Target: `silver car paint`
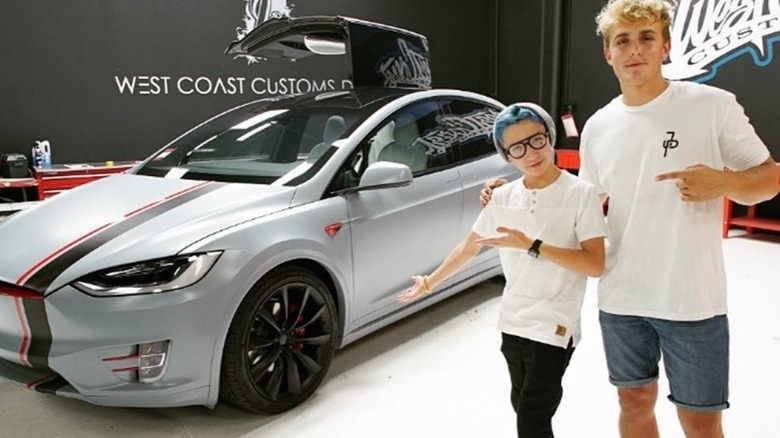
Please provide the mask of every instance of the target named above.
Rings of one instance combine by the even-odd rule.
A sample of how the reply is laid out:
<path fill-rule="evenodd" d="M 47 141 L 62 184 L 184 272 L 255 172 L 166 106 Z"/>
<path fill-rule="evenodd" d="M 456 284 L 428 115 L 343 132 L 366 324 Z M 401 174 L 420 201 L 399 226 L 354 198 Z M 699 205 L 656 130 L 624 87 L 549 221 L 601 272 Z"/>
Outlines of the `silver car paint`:
<path fill-rule="evenodd" d="M 464 96 L 501 107 L 500 103 L 469 92 L 438 90 L 409 94 L 376 112 L 348 137 L 336 143 L 337 151 L 316 176 L 297 187 L 284 187 L 281 180 L 269 186 L 231 183 L 155 217 L 97 248 L 62 272 L 50 286 L 45 304 L 53 336 L 49 365 L 71 383 L 58 393 L 100 404 L 119 406 L 175 406 L 193 404 L 212 406 L 217 402 L 221 353 L 229 322 L 247 292 L 269 272 L 285 262 L 307 260 L 326 272 L 338 298 L 342 346 L 501 271 L 495 252 L 487 251 L 444 286 L 442 292 L 403 308 L 392 297 L 410 283 L 410 274 L 429 272 L 468 231 L 478 211 L 477 190 L 488 177 L 514 177 L 517 171 L 495 154 L 455 168 L 420 176 L 406 187 L 366 191 L 320 199 L 331 176 L 362 139 L 398 108 L 416 100 L 442 96 Z M 4 257 L 0 266 L 0 280 L 13 283 L 36 263 L 102 225 L 121 220 L 127 213 L 199 182 L 121 174 L 65 193 L 15 216 L 0 225 L 0 239 L 6 244 L 23 249 L 12 257 Z M 85 274 L 111 266 L 179 254 L 212 250 L 225 251 L 216 264 L 202 281 L 184 290 L 152 295 L 109 298 L 89 297 L 66 285 Z M 104 365 L 105 357 L 122 357 L 133 344 L 172 338 L 171 360 L 164 381 L 152 386 L 124 380 Z M 0 297 L 0 316 L 9 318 L 0 324 L 0 357 L 18 363 L 20 329 L 9 297 Z M 7 377 L 31 375 L 20 366 L 1 364 L 0 373 Z M 324 231 L 324 226 L 342 221 L 344 227 L 331 238 Z"/>

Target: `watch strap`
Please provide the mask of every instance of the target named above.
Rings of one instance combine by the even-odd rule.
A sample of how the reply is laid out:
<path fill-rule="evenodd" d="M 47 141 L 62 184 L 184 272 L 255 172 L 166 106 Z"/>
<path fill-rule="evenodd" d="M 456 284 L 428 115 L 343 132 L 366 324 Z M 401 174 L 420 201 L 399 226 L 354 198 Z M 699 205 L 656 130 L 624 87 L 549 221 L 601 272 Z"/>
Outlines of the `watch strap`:
<path fill-rule="evenodd" d="M 528 250 L 528 254 L 532 257 L 534 258 L 538 258 L 539 254 L 539 250 L 541 245 L 543 242 L 539 239 L 535 239 L 532 243 Z"/>

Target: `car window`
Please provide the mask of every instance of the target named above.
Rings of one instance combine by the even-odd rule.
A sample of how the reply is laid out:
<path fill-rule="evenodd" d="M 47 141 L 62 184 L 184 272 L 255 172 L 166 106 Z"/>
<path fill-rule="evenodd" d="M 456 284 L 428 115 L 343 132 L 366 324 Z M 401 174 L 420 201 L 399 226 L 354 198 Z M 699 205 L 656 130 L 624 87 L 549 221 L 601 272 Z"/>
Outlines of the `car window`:
<path fill-rule="evenodd" d="M 442 148 L 427 139 L 440 137 L 443 133 L 441 113 L 437 101 L 430 100 L 413 104 L 397 112 L 383 122 L 373 135 L 368 138 L 368 165 L 380 161 L 390 161 L 408 165 L 414 174 L 417 175 L 431 171 L 450 163 L 448 147 Z"/>
<path fill-rule="evenodd" d="M 473 101 L 452 98 L 444 100 L 442 105 L 447 113 L 444 120 L 448 135 L 452 142 L 452 146 L 457 152 L 458 160 L 462 162 L 468 161 L 496 153 L 492 138 L 492 126 L 499 112 L 497 108 Z"/>
<path fill-rule="evenodd" d="M 310 167 L 325 154 L 333 142 L 343 137 L 365 114 L 347 108 L 329 107 L 307 108 L 298 108 L 255 111 L 238 111 L 208 122 L 175 142 L 152 158 L 138 173 L 154 176 L 165 176 L 173 169 L 188 178 L 209 180 L 251 182 L 268 184 L 293 171 L 301 172 L 300 166 Z"/>
<path fill-rule="evenodd" d="M 448 166 L 453 162 L 452 152 L 448 145 L 439 140 L 444 134 L 441 113 L 438 103 L 432 100 L 412 104 L 390 116 L 368 135 L 366 140 L 345 163 L 336 175 L 327 192 L 357 187 L 361 176 L 367 167 L 375 162 L 384 161 L 400 163 L 409 166 L 415 176 L 429 173 Z"/>

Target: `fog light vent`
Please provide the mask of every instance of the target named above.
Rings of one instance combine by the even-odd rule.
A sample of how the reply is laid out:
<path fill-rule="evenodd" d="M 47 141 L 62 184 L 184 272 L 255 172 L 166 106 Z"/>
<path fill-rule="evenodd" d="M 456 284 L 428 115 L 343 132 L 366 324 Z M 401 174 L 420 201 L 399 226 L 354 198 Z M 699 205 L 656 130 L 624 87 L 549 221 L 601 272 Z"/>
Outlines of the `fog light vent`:
<path fill-rule="evenodd" d="M 153 383 L 159 381 L 163 377 L 166 367 L 170 344 L 169 340 L 139 344 L 139 361 L 138 380 L 142 383 Z"/>

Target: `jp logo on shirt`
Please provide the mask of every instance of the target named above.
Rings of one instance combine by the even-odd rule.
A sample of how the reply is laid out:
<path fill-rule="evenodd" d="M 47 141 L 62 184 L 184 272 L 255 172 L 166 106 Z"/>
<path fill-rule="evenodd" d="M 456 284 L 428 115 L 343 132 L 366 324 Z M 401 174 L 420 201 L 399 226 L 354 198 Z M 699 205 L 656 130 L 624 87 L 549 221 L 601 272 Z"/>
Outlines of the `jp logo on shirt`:
<path fill-rule="evenodd" d="M 669 149 L 674 149 L 679 145 L 679 141 L 674 138 L 675 132 L 673 131 L 667 131 L 667 134 L 671 137 L 668 139 L 663 141 L 664 157 L 666 157 Z"/>

